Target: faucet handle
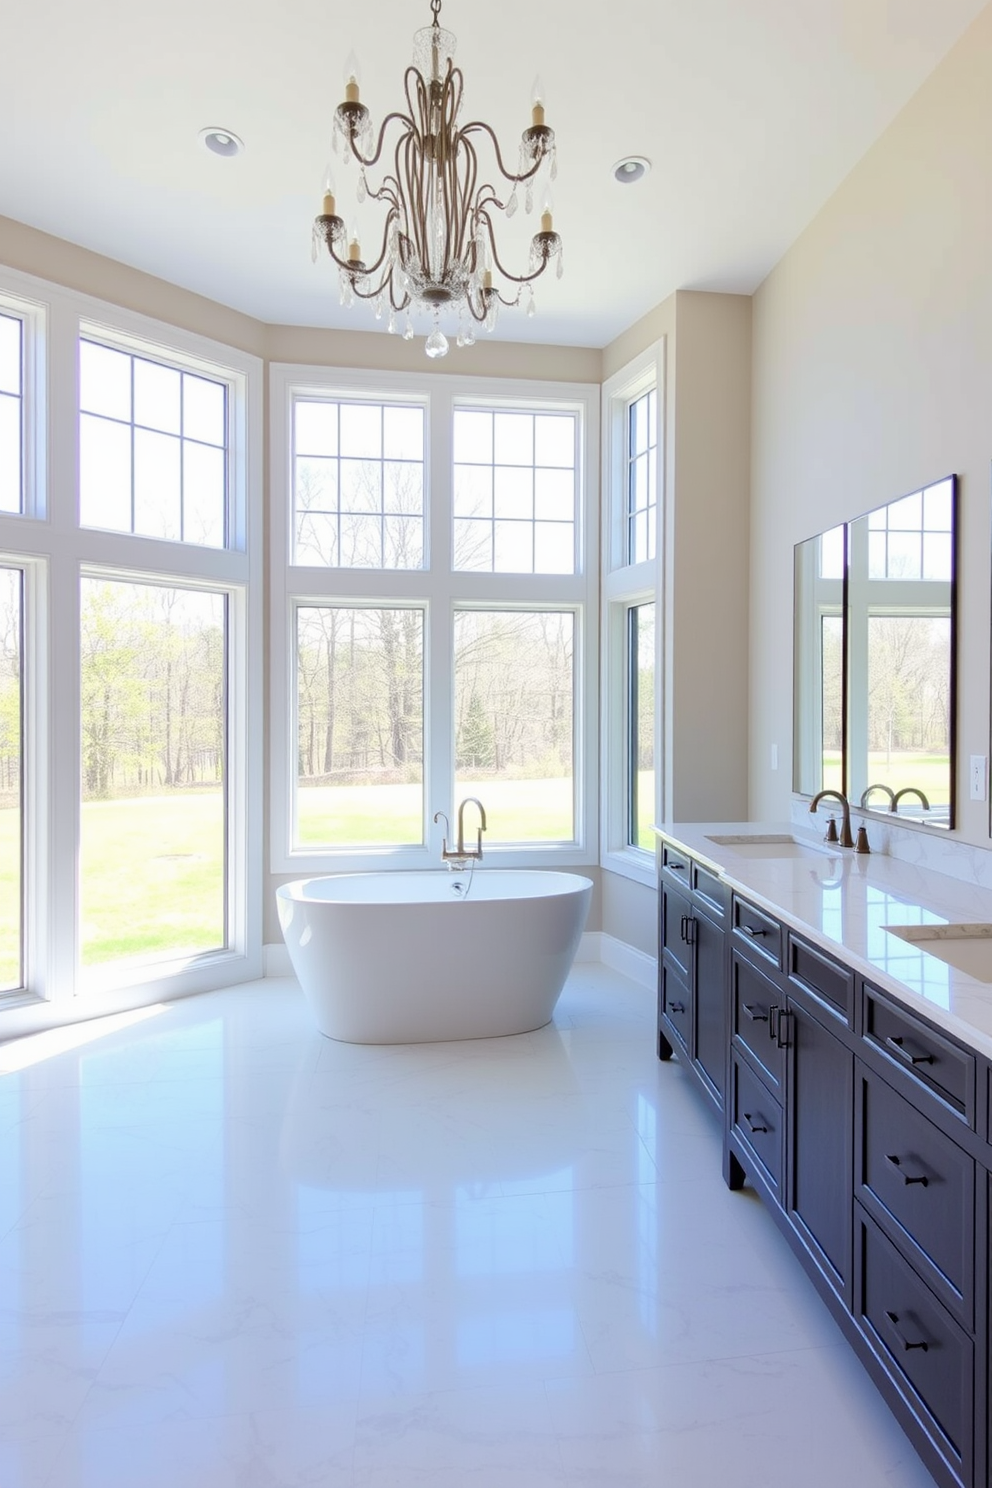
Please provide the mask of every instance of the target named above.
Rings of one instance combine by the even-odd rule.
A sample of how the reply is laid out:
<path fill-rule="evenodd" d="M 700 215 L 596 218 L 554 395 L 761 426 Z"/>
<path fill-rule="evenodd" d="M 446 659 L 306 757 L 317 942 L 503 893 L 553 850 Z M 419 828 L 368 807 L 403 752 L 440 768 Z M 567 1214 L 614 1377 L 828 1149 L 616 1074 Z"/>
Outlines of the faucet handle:
<path fill-rule="evenodd" d="M 827 825 L 823 840 L 829 843 L 837 843 L 839 839 L 838 835 L 836 818 L 832 813 L 828 819 Z"/>
<path fill-rule="evenodd" d="M 855 848 L 856 853 L 863 854 L 869 854 L 871 851 L 868 839 L 867 828 L 863 822 L 857 829 L 857 834 Z"/>

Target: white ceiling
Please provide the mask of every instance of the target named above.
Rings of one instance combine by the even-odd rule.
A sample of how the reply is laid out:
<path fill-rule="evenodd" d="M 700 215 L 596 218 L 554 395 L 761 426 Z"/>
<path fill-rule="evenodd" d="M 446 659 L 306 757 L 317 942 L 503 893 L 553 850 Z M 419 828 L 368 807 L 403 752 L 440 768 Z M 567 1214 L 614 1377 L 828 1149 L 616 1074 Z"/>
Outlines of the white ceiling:
<path fill-rule="evenodd" d="M 560 151 L 554 222 L 564 238 L 565 278 L 538 286 L 536 318 L 508 311 L 498 332 L 504 339 L 601 346 L 678 287 L 751 292 L 980 11 L 987 0 L 623 0 L 599 8 L 584 0 L 445 0 L 441 22 L 455 32 L 466 85 L 465 114 L 494 124 L 510 160 L 529 113 L 533 75 L 541 73 Z M 88 0 L 13 0 L 4 12 L 0 98 L 0 213 L 99 251 L 270 322 L 374 329 L 371 307 L 341 310 L 331 268 L 310 263 L 310 239 L 346 56 L 353 47 L 362 61 L 362 95 L 377 121 L 399 103 L 413 30 L 430 21 L 429 0 L 381 0 L 364 5 L 311 0 Z M 232 128 L 246 141 L 245 155 L 231 162 L 208 154 L 196 137 L 208 124 Z M 631 152 L 648 156 L 655 167 L 644 183 L 626 189 L 612 182 L 611 164 Z M 350 198 L 354 180 L 337 162 L 338 198 Z M 521 212 L 511 225 L 517 237 L 536 225 Z M 368 204 L 356 214 L 370 238 L 374 212 Z"/>

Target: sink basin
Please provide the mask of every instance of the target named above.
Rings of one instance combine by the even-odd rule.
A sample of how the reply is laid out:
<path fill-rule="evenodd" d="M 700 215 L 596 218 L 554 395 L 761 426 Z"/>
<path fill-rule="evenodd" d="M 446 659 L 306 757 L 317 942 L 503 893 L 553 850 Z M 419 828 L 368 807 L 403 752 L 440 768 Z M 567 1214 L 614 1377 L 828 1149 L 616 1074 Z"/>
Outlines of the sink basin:
<path fill-rule="evenodd" d="M 800 859 L 807 858 L 821 860 L 825 857 L 838 857 L 838 851 L 827 845 L 821 847 L 787 834 L 738 834 L 710 836 L 706 839 L 716 845 L 730 847 L 738 856 L 755 859 Z"/>
<path fill-rule="evenodd" d="M 992 924 L 966 924 L 885 926 L 887 932 L 939 959 L 979 981 L 992 983 Z"/>

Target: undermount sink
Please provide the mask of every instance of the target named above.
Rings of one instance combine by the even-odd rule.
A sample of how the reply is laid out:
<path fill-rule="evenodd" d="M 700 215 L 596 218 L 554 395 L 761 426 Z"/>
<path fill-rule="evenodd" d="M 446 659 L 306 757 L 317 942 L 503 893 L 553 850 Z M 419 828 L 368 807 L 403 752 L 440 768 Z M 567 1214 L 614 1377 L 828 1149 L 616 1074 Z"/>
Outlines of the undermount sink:
<path fill-rule="evenodd" d="M 971 924 L 915 925 L 890 925 L 885 927 L 887 932 L 954 967 L 979 981 L 992 983 L 992 923 Z"/>
<path fill-rule="evenodd" d="M 706 839 L 715 845 L 729 847 L 739 856 L 757 859 L 813 858 L 834 857 L 838 855 L 836 849 L 826 845 L 821 847 L 791 835 L 792 834 L 756 834 L 712 835 Z"/>

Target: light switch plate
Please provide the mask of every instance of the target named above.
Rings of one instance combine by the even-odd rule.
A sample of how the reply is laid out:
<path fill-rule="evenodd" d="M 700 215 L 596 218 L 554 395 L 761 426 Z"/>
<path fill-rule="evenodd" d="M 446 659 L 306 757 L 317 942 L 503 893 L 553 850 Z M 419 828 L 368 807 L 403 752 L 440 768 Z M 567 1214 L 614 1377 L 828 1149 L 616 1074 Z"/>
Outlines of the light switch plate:
<path fill-rule="evenodd" d="M 985 801 L 987 796 L 988 757 L 984 755 L 971 755 L 970 760 L 970 799 L 974 801 Z"/>

